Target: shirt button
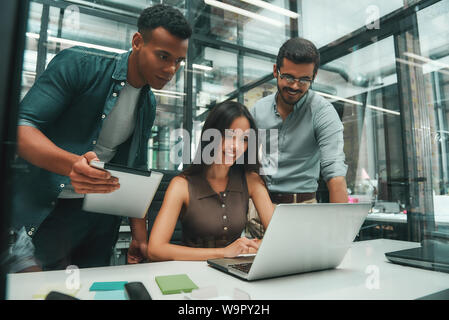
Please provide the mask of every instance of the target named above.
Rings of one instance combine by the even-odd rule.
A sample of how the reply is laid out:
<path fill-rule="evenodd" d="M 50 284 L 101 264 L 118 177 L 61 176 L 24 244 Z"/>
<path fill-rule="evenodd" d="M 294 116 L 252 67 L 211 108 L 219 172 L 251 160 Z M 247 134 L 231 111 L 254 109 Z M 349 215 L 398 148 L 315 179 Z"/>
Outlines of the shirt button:
<path fill-rule="evenodd" d="M 225 208 L 225 204 L 222 204 L 221 207 L 224 208 Z"/>
<path fill-rule="evenodd" d="M 115 91 L 113 94 L 113 97 L 117 97 L 117 93 Z"/>
<path fill-rule="evenodd" d="M 60 184 L 60 187 L 63 188 L 66 186 L 64 184 Z"/>
<path fill-rule="evenodd" d="M 228 216 L 223 216 L 223 220 L 224 218 L 226 221 L 227 217 Z"/>
<path fill-rule="evenodd" d="M 226 197 L 226 193 L 223 193 L 223 197 Z"/>
<path fill-rule="evenodd" d="M 224 227 L 224 230 L 227 231 L 229 229 L 226 227 Z"/>
<path fill-rule="evenodd" d="M 34 231 L 35 231 L 35 228 L 32 228 L 29 230 Z"/>
<path fill-rule="evenodd" d="M 97 141 L 96 140 L 92 140 L 94 141 L 91 143 L 95 145 Z"/>
<path fill-rule="evenodd" d="M 121 82 L 121 86 L 125 86 L 125 82 Z"/>
<path fill-rule="evenodd" d="M 101 118 L 104 119 L 105 119 L 106 115 L 104 114 L 102 114 Z"/>
<path fill-rule="evenodd" d="M 29 231 L 28 234 L 30 236 L 32 236 L 33 232 L 31 231 Z"/>

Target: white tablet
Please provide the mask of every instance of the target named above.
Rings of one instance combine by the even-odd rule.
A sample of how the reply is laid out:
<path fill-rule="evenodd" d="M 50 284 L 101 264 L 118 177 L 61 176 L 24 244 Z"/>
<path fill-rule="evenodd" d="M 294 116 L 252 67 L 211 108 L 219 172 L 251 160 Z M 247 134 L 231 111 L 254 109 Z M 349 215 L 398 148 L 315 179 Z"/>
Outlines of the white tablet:
<path fill-rule="evenodd" d="M 159 172 L 135 169 L 123 166 L 96 161 L 91 161 L 90 165 L 96 168 L 106 170 L 119 179 L 120 188 L 110 193 L 104 194 L 96 193 L 86 194 L 83 204 L 83 210 L 92 212 L 123 216 L 135 218 L 144 218 L 152 201 L 164 174 Z"/>

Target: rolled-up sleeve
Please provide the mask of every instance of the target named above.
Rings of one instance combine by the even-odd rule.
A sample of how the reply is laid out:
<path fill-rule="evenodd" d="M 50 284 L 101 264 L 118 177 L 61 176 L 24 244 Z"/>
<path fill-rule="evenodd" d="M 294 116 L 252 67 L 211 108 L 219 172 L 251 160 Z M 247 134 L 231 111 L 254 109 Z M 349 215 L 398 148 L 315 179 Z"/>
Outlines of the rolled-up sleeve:
<path fill-rule="evenodd" d="M 81 50 L 74 48 L 70 48 L 62 51 L 54 57 L 40 77 L 39 77 L 20 103 L 18 118 L 19 118 L 18 124 L 32 126 L 42 130 L 49 124 L 56 120 L 59 116 L 70 104 L 72 100 L 76 97 L 81 81 L 84 54 Z"/>
<path fill-rule="evenodd" d="M 320 158 L 321 174 L 326 182 L 332 178 L 339 176 L 346 176 L 348 166 L 345 163 L 343 126 L 335 109 L 330 103 L 326 103 L 315 116 L 314 121 L 315 133 L 320 149 L 321 156 Z"/>

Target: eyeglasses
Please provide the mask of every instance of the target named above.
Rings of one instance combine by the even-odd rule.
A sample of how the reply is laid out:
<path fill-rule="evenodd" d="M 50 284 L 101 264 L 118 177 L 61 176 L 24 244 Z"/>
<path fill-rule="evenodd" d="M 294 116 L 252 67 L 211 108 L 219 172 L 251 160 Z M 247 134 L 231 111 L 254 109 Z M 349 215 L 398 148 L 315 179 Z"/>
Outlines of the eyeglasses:
<path fill-rule="evenodd" d="M 298 78 L 300 79 L 295 78 L 290 75 L 286 74 L 281 74 L 279 68 L 278 70 L 278 75 L 279 75 L 281 79 L 285 79 L 289 85 L 293 84 L 296 82 L 298 82 L 300 86 L 305 86 L 309 85 L 314 81 L 308 78 Z"/>

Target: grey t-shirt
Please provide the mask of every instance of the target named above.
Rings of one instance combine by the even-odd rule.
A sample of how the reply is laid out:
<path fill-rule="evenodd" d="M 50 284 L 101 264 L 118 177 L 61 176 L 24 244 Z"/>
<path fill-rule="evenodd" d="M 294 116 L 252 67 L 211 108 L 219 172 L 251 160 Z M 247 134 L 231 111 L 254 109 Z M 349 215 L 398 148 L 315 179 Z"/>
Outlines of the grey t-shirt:
<path fill-rule="evenodd" d="M 126 141 L 132 134 L 134 130 L 137 114 L 137 104 L 141 88 L 134 88 L 128 82 L 121 91 L 116 105 L 112 110 L 108 117 L 105 119 L 96 144 L 93 151 L 96 153 L 100 161 L 107 162 L 111 160 L 115 156 L 118 146 Z"/>
<path fill-rule="evenodd" d="M 316 192 L 318 185 L 320 171 L 325 181 L 337 176 L 345 176 L 347 171 L 343 149 L 344 142 L 343 137 L 343 126 L 335 109 L 328 101 L 311 90 L 309 90 L 296 104 L 293 111 L 284 121 L 277 111 L 275 98 L 276 94 L 270 95 L 259 100 L 250 111 L 259 129 L 267 129 L 277 130 L 278 135 L 267 135 L 267 154 L 263 159 L 272 163 L 271 172 L 266 177 L 268 190 L 275 192 L 296 193 Z M 277 144 L 278 153 L 269 149 Z"/>
<path fill-rule="evenodd" d="M 127 83 L 120 92 L 117 102 L 107 118 L 105 118 L 97 141 L 93 150 L 101 161 L 106 162 L 110 161 L 116 154 L 118 146 L 126 141 L 134 132 L 137 114 L 137 105 L 141 89 L 132 87 L 129 83 Z M 70 184 L 65 186 L 62 192 L 60 193 L 59 198 L 83 198 L 84 196 L 75 192 L 72 185 Z"/>

